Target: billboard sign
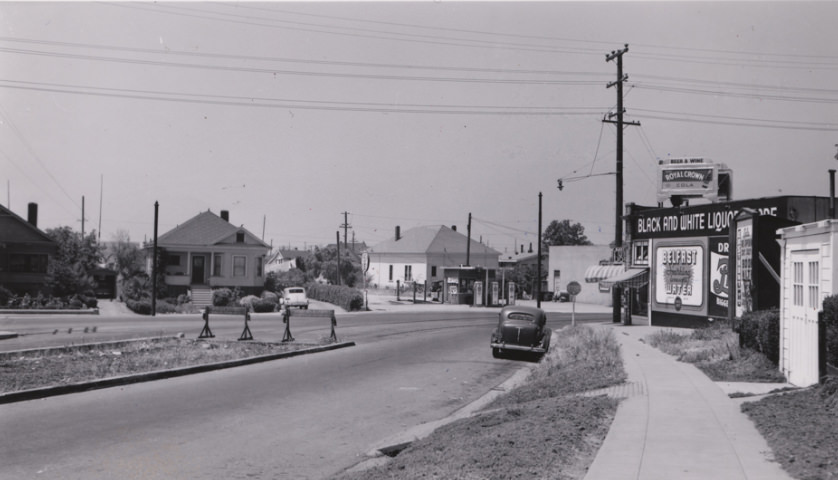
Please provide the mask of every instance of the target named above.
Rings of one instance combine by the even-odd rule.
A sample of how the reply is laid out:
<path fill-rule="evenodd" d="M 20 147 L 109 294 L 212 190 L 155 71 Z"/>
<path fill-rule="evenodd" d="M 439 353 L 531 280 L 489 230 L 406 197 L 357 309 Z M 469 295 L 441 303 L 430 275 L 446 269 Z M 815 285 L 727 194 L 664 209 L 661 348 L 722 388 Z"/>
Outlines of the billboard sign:
<path fill-rule="evenodd" d="M 704 294 L 704 285 L 705 247 L 703 242 L 697 241 L 694 243 L 688 243 L 676 245 L 656 246 L 654 255 L 656 264 L 655 275 L 656 279 L 654 296 L 656 304 L 673 308 L 678 312 L 684 307 L 700 308 L 703 304 Z"/>

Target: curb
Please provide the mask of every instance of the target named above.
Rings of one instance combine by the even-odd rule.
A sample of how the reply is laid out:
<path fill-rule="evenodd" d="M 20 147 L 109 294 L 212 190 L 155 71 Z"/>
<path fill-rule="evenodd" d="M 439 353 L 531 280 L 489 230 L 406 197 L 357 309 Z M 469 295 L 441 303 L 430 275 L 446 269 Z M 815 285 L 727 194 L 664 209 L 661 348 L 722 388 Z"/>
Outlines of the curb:
<path fill-rule="evenodd" d="M 49 387 L 0 394 L 0 404 L 4 404 L 68 394 L 150 381 L 177 377 L 246 365 L 279 359 L 355 346 L 355 342 L 342 342 L 340 343 L 280 353 L 227 361 L 160 371 L 115 377 L 74 384 Z"/>

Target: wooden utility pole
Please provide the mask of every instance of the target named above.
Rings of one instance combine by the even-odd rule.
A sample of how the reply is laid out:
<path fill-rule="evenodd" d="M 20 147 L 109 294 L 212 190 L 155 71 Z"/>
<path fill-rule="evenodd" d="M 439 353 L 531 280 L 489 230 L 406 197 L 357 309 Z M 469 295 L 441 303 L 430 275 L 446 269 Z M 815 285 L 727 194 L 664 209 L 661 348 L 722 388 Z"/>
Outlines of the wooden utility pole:
<path fill-rule="evenodd" d="M 616 112 L 612 112 L 602 121 L 608 123 L 615 123 L 617 127 L 616 176 L 615 221 L 615 231 L 614 250 L 612 256 L 613 260 L 626 260 L 622 258 L 623 222 L 622 216 L 623 210 L 623 129 L 624 125 L 640 126 L 639 122 L 625 122 L 623 118 L 624 111 L 623 102 L 623 83 L 628 80 L 628 75 L 623 73 L 622 56 L 629 51 L 626 43 L 623 49 L 606 54 L 606 62 L 616 60 L 617 66 L 617 80 L 608 84 L 607 89 L 616 85 L 617 95 L 617 107 Z M 620 309 L 622 292 L 621 288 L 614 286 L 612 290 L 612 302 L 613 306 L 612 321 L 617 324 L 620 320 Z M 616 116 L 616 121 L 611 119 Z"/>
<path fill-rule="evenodd" d="M 344 229 L 344 246 L 345 252 L 349 252 L 348 251 L 347 237 L 348 229 L 351 225 L 348 224 L 348 212 L 344 211 L 346 212 L 343 212 L 344 218 L 344 223 L 339 227 Z"/>
<path fill-rule="evenodd" d="M 470 212 L 468 216 L 467 233 L 467 249 L 466 266 L 470 266 L 470 250 L 471 228 L 471 220 L 472 216 Z"/>

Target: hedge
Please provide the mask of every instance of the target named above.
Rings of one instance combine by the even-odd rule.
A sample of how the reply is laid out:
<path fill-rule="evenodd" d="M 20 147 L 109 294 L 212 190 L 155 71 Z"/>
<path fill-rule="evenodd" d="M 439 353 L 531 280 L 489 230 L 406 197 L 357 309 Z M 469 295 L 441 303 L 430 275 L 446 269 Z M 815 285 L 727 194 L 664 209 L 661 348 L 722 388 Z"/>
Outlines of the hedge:
<path fill-rule="evenodd" d="M 767 311 L 748 312 L 741 317 L 738 330 L 740 341 L 740 346 L 762 353 L 771 361 L 776 365 L 779 363 L 780 339 L 780 318 L 778 310 L 765 310 Z"/>
<path fill-rule="evenodd" d="M 348 311 L 360 311 L 364 306 L 363 294 L 357 289 L 343 286 L 316 284 L 309 284 L 306 288 L 308 298 L 316 300 L 326 302 L 336 305 Z"/>
<path fill-rule="evenodd" d="M 823 318 L 826 328 L 826 336 L 827 362 L 834 366 L 838 366 L 838 295 L 833 295 L 825 299 L 823 303 Z"/>

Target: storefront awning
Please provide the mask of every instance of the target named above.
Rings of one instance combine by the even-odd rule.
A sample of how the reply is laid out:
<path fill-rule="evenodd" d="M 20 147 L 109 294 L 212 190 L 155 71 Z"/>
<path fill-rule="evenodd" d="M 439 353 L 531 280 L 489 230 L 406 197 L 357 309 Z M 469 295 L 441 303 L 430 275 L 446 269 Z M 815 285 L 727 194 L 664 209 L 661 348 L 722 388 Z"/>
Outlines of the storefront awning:
<path fill-rule="evenodd" d="M 613 287 L 624 288 L 640 288 L 649 283 L 649 268 L 630 268 L 614 276 L 598 282 L 601 289 L 605 289 Z"/>
<path fill-rule="evenodd" d="M 588 268 L 585 273 L 585 283 L 597 283 L 601 281 L 620 274 L 625 271 L 625 266 L 621 264 L 617 265 L 595 265 Z"/>

